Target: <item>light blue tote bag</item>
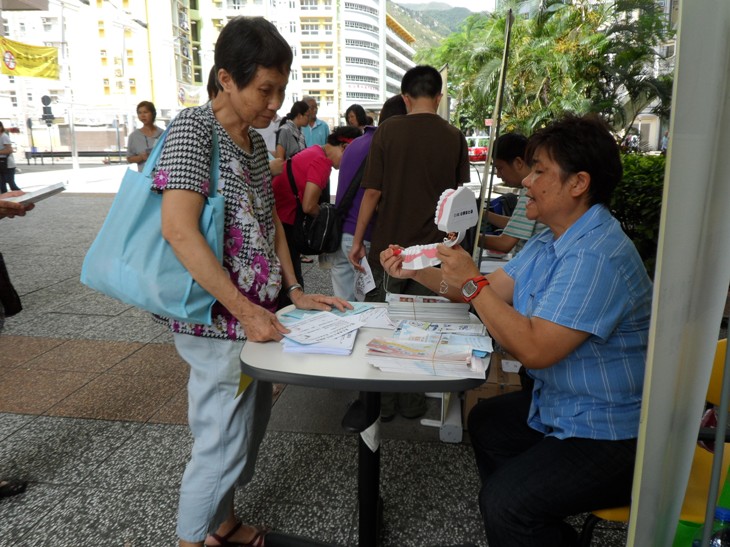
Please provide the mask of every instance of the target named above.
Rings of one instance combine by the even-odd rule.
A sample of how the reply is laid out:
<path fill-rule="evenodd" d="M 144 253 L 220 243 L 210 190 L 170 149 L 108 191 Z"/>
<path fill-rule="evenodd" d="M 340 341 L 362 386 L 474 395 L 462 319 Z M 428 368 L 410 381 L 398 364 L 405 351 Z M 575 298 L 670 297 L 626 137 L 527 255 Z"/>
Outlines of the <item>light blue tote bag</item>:
<path fill-rule="evenodd" d="M 162 195 L 152 191 L 152 172 L 158 161 L 168 132 L 169 126 L 151 152 L 142 172 L 128 169 L 101 229 L 86 255 L 81 271 L 81 282 L 93 289 L 132 305 L 162 316 L 192 323 L 212 324 L 211 310 L 215 299 L 194 280 L 186 268 L 182 265 L 161 233 L 161 211 Z M 210 194 L 206 201 L 200 217 L 200 229 L 220 264 L 223 256 L 224 198 L 218 194 L 220 155 L 217 135 L 214 127 L 212 131 L 213 140 L 210 175 Z"/>

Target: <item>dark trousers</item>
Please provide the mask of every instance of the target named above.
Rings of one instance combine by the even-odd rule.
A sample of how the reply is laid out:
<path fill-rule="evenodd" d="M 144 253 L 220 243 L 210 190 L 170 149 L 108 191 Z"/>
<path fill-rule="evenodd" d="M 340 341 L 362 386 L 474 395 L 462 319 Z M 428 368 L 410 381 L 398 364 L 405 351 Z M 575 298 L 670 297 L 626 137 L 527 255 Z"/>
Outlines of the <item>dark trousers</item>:
<path fill-rule="evenodd" d="M 546 436 L 526 425 L 531 396 L 529 392 L 519 391 L 481 401 L 468 416 L 468 427 L 482 484 L 479 501 L 489 547 L 538 547 L 574 545 L 577 538 L 575 530 L 562 520 L 567 516 L 602 508 L 626 505 L 630 502 L 637 439 L 609 441 L 575 438 L 561 440 Z"/>
<path fill-rule="evenodd" d="M 294 242 L 294 226 L 282 223 L 284 228 L 284 231 L 294 269 L 294 271 L 297 281 L 300 285 L 304 286 L 303 278 L 300 259 L 300 253 L 296 250 Z"/>
<path fill-rule="evenodd" d="M 10 191 L 21 190 L 15 183 L 15 168 L 0 168 L 0 194 Z"/>

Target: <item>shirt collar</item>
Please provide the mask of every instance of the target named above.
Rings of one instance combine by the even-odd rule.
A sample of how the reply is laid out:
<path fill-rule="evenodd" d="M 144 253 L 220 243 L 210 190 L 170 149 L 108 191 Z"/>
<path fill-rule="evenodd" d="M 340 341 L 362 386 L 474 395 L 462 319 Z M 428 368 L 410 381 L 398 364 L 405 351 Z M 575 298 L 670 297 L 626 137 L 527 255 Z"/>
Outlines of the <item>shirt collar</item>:
<path fill-rule="evenodd" d="M 553 245 L 556 255 L 559 256 L 566 254 L 575 244 L 580 239 L 585 235 L 610 219 L 611 215 L 607 208 L 602 204 L 595 204 L 587 211 L 574 223 L 557 240 L 553 240 Z M 552 238 L 552 232 L 547 229 L 547 235 Z"/>

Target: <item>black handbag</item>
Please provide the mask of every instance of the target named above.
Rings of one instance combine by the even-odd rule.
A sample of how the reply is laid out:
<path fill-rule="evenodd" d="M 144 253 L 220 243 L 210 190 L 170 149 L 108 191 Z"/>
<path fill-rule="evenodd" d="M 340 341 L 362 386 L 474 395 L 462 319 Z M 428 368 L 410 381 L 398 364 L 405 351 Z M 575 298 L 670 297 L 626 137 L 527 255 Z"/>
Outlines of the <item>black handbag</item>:
<path fill-rule="evenodd" d="M 18 313 L 22 310 L 20 298 L 18 294 L 12 285 L 1 253 L 0 256 L 0 303 L 3 308 L 5 316 L 9 317 Z"/>
<path fill-rule="evenodd" d="M 290 184 L 296 200 L 296 206 L 294 226 L 294 247 L 300 253 L 306 255 L 316 255 L 334 252 L 339 247 L 342 235 L 342 218 L 336 207 L 327 202 L 319 204 L 320 210 L 318 216 L 311 216 L 304 213 L 296 186 L 292 168 L 292 161 L 290 158 L 287 162 L 287 172 Z"/>

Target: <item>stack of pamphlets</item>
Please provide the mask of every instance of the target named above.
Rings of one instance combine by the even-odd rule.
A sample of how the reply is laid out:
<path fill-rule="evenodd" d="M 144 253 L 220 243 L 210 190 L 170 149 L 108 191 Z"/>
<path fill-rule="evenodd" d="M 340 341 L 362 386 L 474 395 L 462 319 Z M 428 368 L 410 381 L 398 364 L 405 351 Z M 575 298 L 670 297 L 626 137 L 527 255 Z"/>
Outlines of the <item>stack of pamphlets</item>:
<path fill-rule="evenodd" d="M 454 303 L 446 298 L 435 296 L 419 296 L 389 293 L 386 298 L 388 305 L 388 315 L 393 322 L 406 319 L 429 321 L 438 321 L 468 323 L 470 305 L 466 303 Z"/>
<path fill-rule="evenodd" d="M 294 309 L 282 315 L 279 319 L 291 331 L 282 339 L 283 351 L 289 353 L 312 353 L 342 355 L 348 355 L 352 352 L 359 327 L 378 328 L 392 330 L 395 326 L 388 317 L 385 309 L 362 303 L 351 303 L 354 309 L 341 312 L 333 308 L 331 312 L 325 312 Z"/>
<path fill-rule="evenodd" d="M 375 338 L 367 344 L 368 350 L 366 356 L 368 363 L 386 372 L 390 372 L 483 379 L 486 375 L 486 357 L 492 351 L 491 339 L 484 335 L 484 326 L 480 324 L 448 323 L 441 324 L 415 321 L 401 321 L 392 338 Z"/>

